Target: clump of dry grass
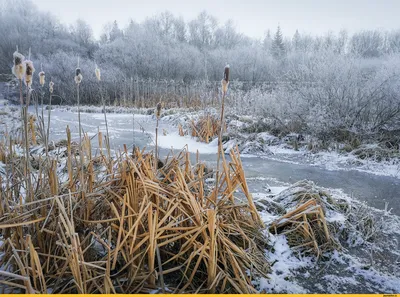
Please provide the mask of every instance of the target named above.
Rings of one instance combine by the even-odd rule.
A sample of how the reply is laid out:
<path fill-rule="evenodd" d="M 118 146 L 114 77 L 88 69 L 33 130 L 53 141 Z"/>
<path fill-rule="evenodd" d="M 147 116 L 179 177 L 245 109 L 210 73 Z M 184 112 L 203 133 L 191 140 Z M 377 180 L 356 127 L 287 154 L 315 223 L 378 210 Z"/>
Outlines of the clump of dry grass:
<path fill-rule="evenodd" d="M 158 161 L 153 154 L 146 154 L 136 149 L 132 156 L 125 151 L 118 154 L 114 160 L 107 160 L 107 155 L 92 156 L 89 137 L 84 137 L 81 150 L 86 154 L 84 184 L 79 183 L 79 159 L 71 153 L 71 139 L 67 128 L 67 178 L 61 182 L 60 161 L 50 156 L 48 161 L 40 161 L 34 185 L 35 190 L 31 201 L 25 201 L 22 189 L 24 178 L 9 161 L 7 167 L 10 173 L 5 184 L 7 188 L 0 191 L 1 206 L 0 231 L 3 238 L 0 278 L 2 292 L 46 293 L 50 289 L 54 293 L 144 293 L 162 287 L 171 292 L 204 293 L 208 292 L 231 293 L 256 293 L 251 281 L 255 275 L 266 276 L 270 268 L 263 251 L 266 241 L 261 231 L 262 223 L 255 208 L 248 190 L 238 150 L 231 151 L 231 163 L 224 160 L 217 190 L 219 199 L 213 200 L 214 190 L 206 186 L 205 180 L 208 176 L 202 164 L 191 166 L 188 152 L 184 151 L 166 160 L 159 166 L 153 166 Z M 232 195 L 239 186 L 248 201 L 240 201 Z M 108 172 L 109 163 L 113 163 L 112 172 Z M 81 189 L 85 189 L 84 200 L 80 194 Z"/>
<path fill-rule="evenodd" d="M 278 198 L 283 200 L 285 208 L 291 208 L 292 210 L 274 221 L 269 228 L 272 233 L 279 234 L 285 234 L 289 244 L 292 248 L 301 250 L 305 253 L 310 253 L 315 254 L 318 258 L 323 252 L 340 247 L 332 232 L 325 217 L 326 210 L 334 203 L 332 199 L 327 193 L 314 190 L 311 185 L 305 182 L 298 182 L 290 188 Z"/>
<path fill-rule="evenodd" d="M 225 108 L 225 98 L 227 94 L 229 84 L 230 68 L 227 64 L 224 69 L 224 76 L 221 82 L 221 94 L 222 92 L 220 119 L 213 115 L 208 114 L 201 117 L 195 122 L 194 120 L 191 120 L 190 125 L 188 131 L 184 131 L 181 124 L 178 125 L 178 132 L 180 136 L 183 136 L 189 134 L 193 137 L 197 137 L 201 142 L 209 143 L 212 139 L 218 136 L 219 142 L 219 156 L 222 151 L 222 135 L 225 130 L 226 132 L 226 125 L 224 116 Z"/>
<path fill-rule="evenodd" d="M 264 253 L 266 242 L 262 230 L 263 224 L 257 212 L 247 185 L 242 165 L 237 148 L 231 151 L 231 163 L 223 159 L 221 172 L 217 171 L 217 182 L 214 189 L 206 185 L 206 180 L 209 176 L 203 164 L 191 165 L 188 151 L 184 151 L 161 162 L 156 155 L 135 149 L 131 156 L 126 147 L 114 157 L 104 155 L 101 149 L 98 155 L 93 155 L 91 140 L 85 132 L 82 138 L 79 107 L 79 86 L 82 80 L 78 59 L 75 80 L 77 87 L 79 134 L 79 146 L 72 144 L 70 131 L 67 126 L 67 140 L 56 145 L 67 147 L 62 156 L 55 152 L 49 153 L 47 134 L 45 155 L 33 156 L 35 137 L 33 117 L 30 121 L 32 143 L 28 143 L 27 124 L 26 119 L 23 139 L 25 143 L 25 160 L 16 154 L 15 143 L 22 143 L 21 139 L 4 138 L 0 144 L 0 158 L 5 164 L 5 170 L 0 177 L 0 234 L 4 242 L 0 248 L 0 289 L 2 293 L 24 292 L 29 293 L 47 293 L 49 289 L 54 293 L 145 293 L 158 288 L 164 291 L 195 293 L 256 293 L 251 280 L 256 275 L 267 276 L 269 265 Z M 233 196 L 240 187 L 247 200 L 239 200 Z M 161 102 L 156 109 L 157 122 L 161 111 Z M 103 137 L 99 131 L 98 141 L 101 148 Z M 54 84 L 50 82 L 50 103 Z M 100 77 L 100 72 L 96 70 L 96 76 Z"/>
<path fill-rule="evenodd" d="M 197 121 L 191 120 L 189 128 L 189 132 L 192 137 L 196 137 L 202 142 L 208 143 L 218 135 L 221 127 L 221 123 L 219 119 L 215 116 L 209 114 L 199 118 Z M 183 130 L 182 125 L 178 124 L 178 131 L 180 136 L 188 135 L 188 132 Z M 223 128 L 226 130 L 226 127 Z"/>

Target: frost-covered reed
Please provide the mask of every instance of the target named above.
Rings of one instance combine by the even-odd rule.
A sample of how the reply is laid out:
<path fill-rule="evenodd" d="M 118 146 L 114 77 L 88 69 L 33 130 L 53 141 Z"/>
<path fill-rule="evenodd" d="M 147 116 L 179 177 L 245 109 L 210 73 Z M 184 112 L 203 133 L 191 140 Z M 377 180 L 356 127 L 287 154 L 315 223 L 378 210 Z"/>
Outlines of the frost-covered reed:
<path fill-rule="evenodd" d="M 224 120 L 225 98 L 228 90 L 229 80 L 230 68 L 229 64 L 227 64 L 224 69 L 224 76 L 221 82 L 222 89 L 221 87 L 222 94 L 221 105 L 220 120 L 220 124 L 221 126 L 218 133 L 218 155 L 217 160 L 216 177 L 216 187 L 219 183 L 219 177 L 220 157 L 224 158 L 224 154 L 222 144 L 222 136 L 224 124 Z M 217 191 L 215 191 L 215 195 L 214 200 L 216 203 L 217 199 Z"/>
<path fill-rule="evenodd" d="M 78 119 L 79 139 L 79 150 L 81 169 L 80 176 L 81 184 L 84 185 L 84 160 L 82 144 L 82 129 L 81 124 L 80 103 L 80 97 L 79 88 L 83 78 L 80 67 L 79 66 L 79 56 L 78 59 L 78 65 L 76 69 L 75 70 L 75 76 L 74 80 L 76 84 L 77 95 L 78 115 Z M 82 194 L 83 196 L 84 194 L 84 188 Z"/>

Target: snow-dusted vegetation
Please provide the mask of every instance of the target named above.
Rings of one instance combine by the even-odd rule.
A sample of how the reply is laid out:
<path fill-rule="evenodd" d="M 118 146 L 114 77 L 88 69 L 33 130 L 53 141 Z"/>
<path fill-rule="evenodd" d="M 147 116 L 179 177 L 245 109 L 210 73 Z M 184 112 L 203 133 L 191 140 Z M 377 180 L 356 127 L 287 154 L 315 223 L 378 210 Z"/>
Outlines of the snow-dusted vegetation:
<path fill-rule="evenodd" d="M 361 144 L 379 144 L 380 150 L 391 151 L 386 154 L 398 158 L 400 126 L 400 32 L 395 30 L 366 30 L 350 34 L 344 30 L 315 37 L 297 30 L 293 36 L 286 36 L 280 27 L 266 33 L 265 38 L 257 40 L 239 33 L 231 21 L 220 24 L 217 18 L 203 11 L 196 19 L 186 21 L 168 12 L 153 16 L 139 23 L 133 21 L 126 27 L 122 28 L 115 22 L 104 27 L 100 40 L 96 40 L 89 25 L 83 19 L 68 28 L 51 15 L 38 11 L 32 1 L 6 1 L 0 8 L 0 39 L 0 73 L 9 73 L 10 59 L 17 43 L 23 53 L 32 48 L 32 60 L 49 74 L 56 85 L 53 104 L 77 104 L 74 82 L 70 78 L 79 55 L 81 61 L 80 66 L 85 76 L 85 83 L 81 85 L 81 103 L 99 105 L 103 97 L 107 105 L 130 106 L 152 108 L 162 97 L 165 107 L 189 107 L 201 109 L 209 105 L 217 106 L 220 99 L 218 89 L 221 70 L 227 60 L 233 68 L 228 96 L 228 114 L 257 116 L 254 127 L 246 127 L 247 132 L 269 132 L 277 136 L 295 133 L 312 136 L 317 139 L 319 148 L 328 148 L 337 143 L 341 143 L 346 151 L 358 149 Z M 102 85 L 100 89 L 93 71 L 96 63 L 102 70 Z M 33 81 L 33 88 L 39 91 L 38 81 Z M 49 97 L 45 96 L 45 104 Z"/>
<path fill-rule="evenodd" d="M 0 293 L 395 293 L 400 293 L 400 203 L 400 30 L 364 30 L 310 35 L 299 28 L 291 37 L 279 25 L 259 39 L 240 33 L 232 20 L 220 23 L 216 17 L 204 11 L 188 20 L 167 11 L 121 27 L 117 21 L 105 23 L 101 36 L 95 36 L 89 23 L 81 18 L 71 25 L 65 25 L 49 12 L 43 12 L 30 0 L 0 0 Z"/>

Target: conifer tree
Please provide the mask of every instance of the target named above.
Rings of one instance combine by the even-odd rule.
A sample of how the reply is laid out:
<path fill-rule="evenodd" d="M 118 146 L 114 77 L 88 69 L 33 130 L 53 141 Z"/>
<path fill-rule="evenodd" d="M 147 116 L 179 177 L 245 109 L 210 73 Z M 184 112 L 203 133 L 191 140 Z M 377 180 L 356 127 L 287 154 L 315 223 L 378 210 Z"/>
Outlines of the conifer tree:
<path fill-rule="evenodd" d="M 272 51 L 273 55 L 277 58 L 279 58 L 283 56 L 285 52 L 284 42 L 283 41 L 283 37 L 280 26 L 278 24 L 277 30 L 274 36 L 272 47 Z"/>

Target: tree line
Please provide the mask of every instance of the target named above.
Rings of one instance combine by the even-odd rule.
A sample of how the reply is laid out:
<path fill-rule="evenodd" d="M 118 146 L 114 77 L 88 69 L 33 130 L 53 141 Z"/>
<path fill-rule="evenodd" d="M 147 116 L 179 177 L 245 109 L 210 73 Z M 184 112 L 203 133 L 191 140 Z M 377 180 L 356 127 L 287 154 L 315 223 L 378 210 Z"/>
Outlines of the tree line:
<path fill-rule="evenodd" d="M 100 38 L 96 39 L 90 26 L 83 20 L 77 20 L 72 26 L 66 26 L 50 13 L 40 11 L 31 0 L 3 0 L 0 4 L 0 73 L 11 73 L 12 56 L 17 44 L 22 53 L 26 55 L 29 49 L 36 68 L 46 72 L 46 77 L 52 79 L 55 84 L 55 92 L 63 99 L 63 103 L 72 104 L 76 103 L 75 94 L 74 71 L 79 56 L 83 77 L 81 100 L 82 104 L 98 104 L 103 96 L 109 104 L 133 103 L 142 106 L 153 104 L 152 99 L 157 100 L 167 96 L 180 105 L 190 105 L 190 101 L 201 102 L 214 102 L 218 95 L 218 82 L 222 76 L 221 71 L 228 62 L 231 66 L 231 79 L 230 98 L 238 113 L 250 112 L 277 118 L 279 123 L 287 125 L 287 121 L 296 121 L 318 133 L 339 127 L 345 129 L 369 132 L 384 129 L 400 129 L 400 68 L 400 30 L 366 30 L 350 34 L 345 30 L 318 36 L 302 33 L 300 29 L 292 36 L 286 36 L 279 26 L 272 31 L 267 29 L 263 39 L 251 38 L 239 32 L 232 21 L 220 24 L 215 17 L 203 11 L 195 19 L 187 21 L 168 12 L 158 14 L 139 23 L 132 20 L 125 28 L 121 28 L 116 21 L 105 25 Z M 96 63 L 102 71 L 102 83 L 100 87 L 95 77 L 94 71 Z M 36 80 L 32 88 L 39 87 Z M 282 81 L 290 83 L 282 85 Z"/>
<path fill-rule="evenodd" d="M 201 12 L 195 19 L 187 21 L 168 12 L 151 17 L 140 23 L 131 20 L 127 27 L 120 28 L 117 21 L 104 25 L 104 31 L 99 39 L 95 39 L 91 27 L 83 20 L 77 20 L 72 26 L 66 26 L 49 13 L 40 11 L 31 0 L 3 0 L 0 10 L 0 72 L 4 73 L 10 70 L 11 58 L 17 44 L 21 50 L 26 51 L 31 47 L 33 57 L 39 61 L 55 63 L 64 52 L 72 59 L 78 56 L 95 62 L 104 68 L 117 68 L 126 78 L 134 77 L 159 79 L 198 80 L 219 80 L 221 70 L 227 61 L 235 68 L 235 79 L 249 81 L 259 81 L 270 80 L 272 72 L 271 67 L 276 62 L 281 67 L 292 56 L 301 53 L 317 55 L 322 51 L 331 51 L 339 55 L 353 55 L 367 59 L 377 58 L 400 52 L 400 30 L 389 31 L 367 30 L 350 35 L 344 30 L 336 34 L 331 32 L 321 36 L 314 36 L 297 32 L 292 36 L 284 36 L 279 25 L 274 34 L 268 29 L 263 39 L 250 38 L 237 31 L 232 19 L 221 25 L 216 18 L 206 12 Z M 283 68 L 280 75 L 286 73 Z"/>

